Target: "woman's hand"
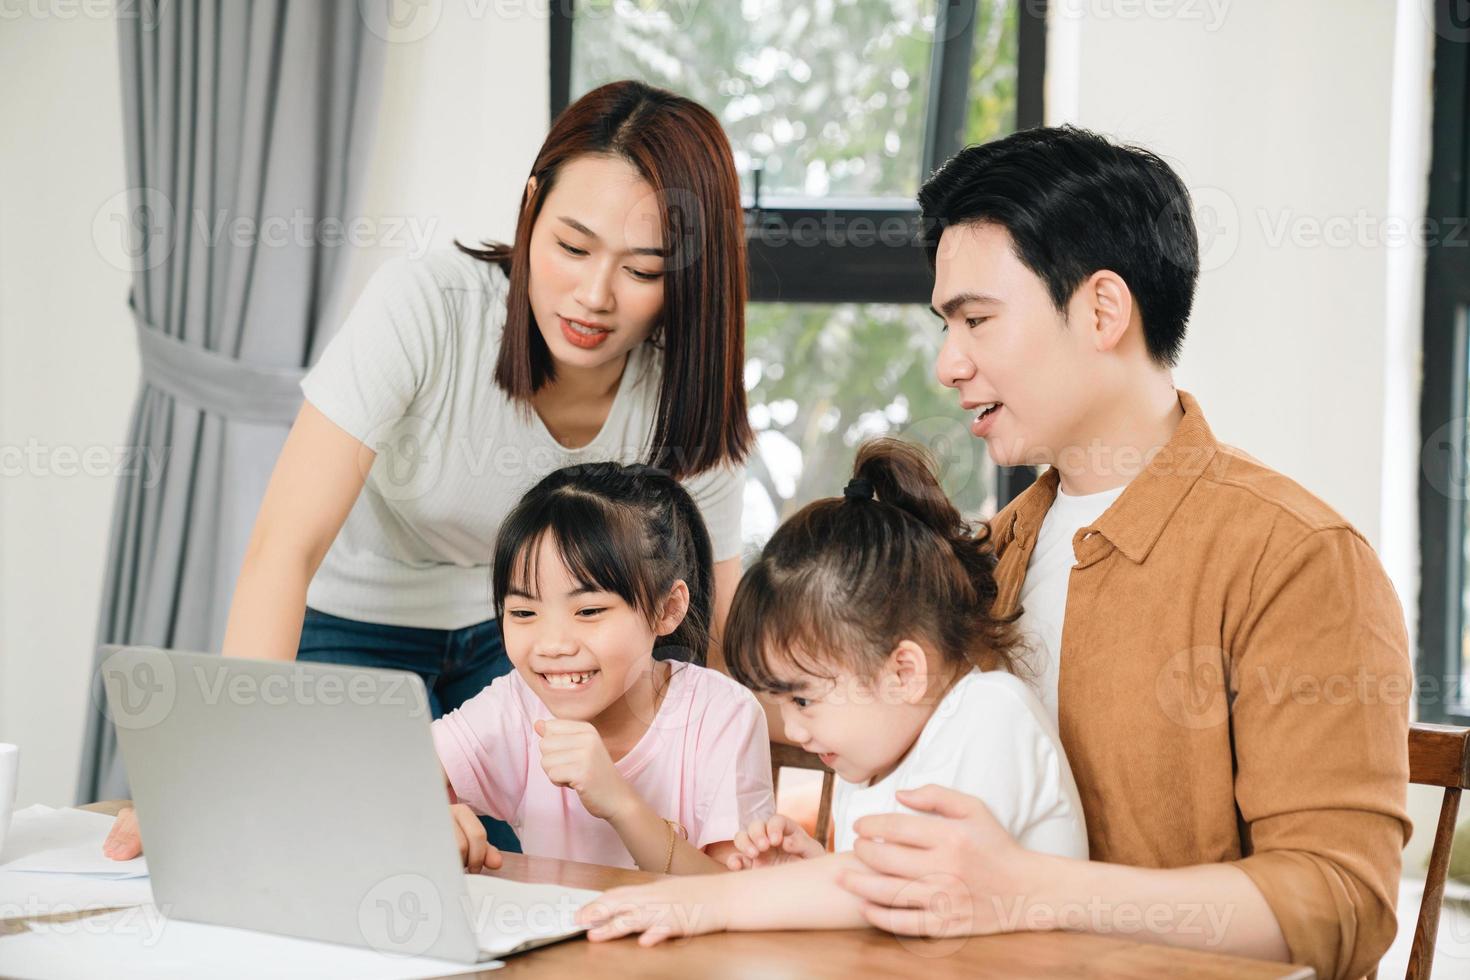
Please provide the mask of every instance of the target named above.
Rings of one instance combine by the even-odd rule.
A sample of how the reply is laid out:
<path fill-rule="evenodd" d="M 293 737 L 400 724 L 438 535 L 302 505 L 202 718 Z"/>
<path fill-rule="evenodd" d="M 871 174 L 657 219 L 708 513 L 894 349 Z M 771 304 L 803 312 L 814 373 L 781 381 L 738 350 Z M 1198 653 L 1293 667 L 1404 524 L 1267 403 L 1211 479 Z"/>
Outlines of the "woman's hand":
<path fill-rule="evenodd" d="M 727 867 L 735 871 L 822 856 L 826 853 L 825 848 L 807 833 L 803 827 L 787 816 L 776 814 L 768 819 L 753 821 L 747 829 L 738 832 L 733 842 L 737 852 L 727 857 Z"/>
<path fill-rule="evenodd" d="M 108 835 L 103 844 L 103 855 L 111 859 L 121 861 L 138 857 L 142 852 L 142 844 L 134 807 L 128 806 L 120 810 Z"/>
<path fill-rule="evenodd" d="M 593 816 L 606 820 L 612 820 L 629 807 L 637 805 L 640 801 L 631 787 L 616 769 L 598 732 L 589 722 L 554 718 L 535 721 L 534 730 L 541 737 L 540 750 L 542 768 L 554 784 L 571 788 L 577 792 L 585 809 Z"/>
<path fill-rule="evenodd" d="M 595 899 L 577 913 L 577 922 L 588 927 L 588 939 L 597 942 L 615 939 L 632 934 L 639 934 L 638 945 L 648 947 L 672 937 L 697 935 L 726 930 L 728 921 L 729 891 L 724 885 L 729 876 L 718 874 L 670 877 L 650 884 L 612 889 Z"/>

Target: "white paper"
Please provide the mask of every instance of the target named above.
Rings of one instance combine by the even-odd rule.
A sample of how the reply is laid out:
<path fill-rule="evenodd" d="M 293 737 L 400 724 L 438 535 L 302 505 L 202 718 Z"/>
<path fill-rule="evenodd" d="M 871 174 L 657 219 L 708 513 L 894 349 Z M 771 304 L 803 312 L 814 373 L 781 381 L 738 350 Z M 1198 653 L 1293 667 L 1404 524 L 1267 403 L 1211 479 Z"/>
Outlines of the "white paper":
<path fill-rule="evenodd" d="M 0 872 L 20 872 L 83 875 L 106 879 L 134 878 L 148 875 L 146 861 L 142 856 L 125 861 L 114 861 L 102 854 L 102 845 L 114 821 L 112 816 L 71 808 L 57 809 L 36 805 L 15 813 L 0 858 Z"/>
<path fill-rule="evenodd" d="M 0 975 L 28 980 L 91 980 L 96 977 L 194 980 L 205 976 L 218 980 L 349 976 L 363 980 L 408 980 L 472 974 L 504 965 L 497 962 L 468 964 L 423 957 L 401 957 L 361 948 L 164 918 L 152 904 L 142 907 L 70 922 L 37 924 L 27 933 L 0 938 Z"/>
<path fill-rule="evenodd" d="M 468 874 L 465 878 L 469 893 L 473 929 L 481 948 L 495 955 L 504 955 L 531 941 L 577 935 L 586 930 L 575 923 L 575 912 L 601 893 L 555 885 L 523 883 L 488 875 Z"/>

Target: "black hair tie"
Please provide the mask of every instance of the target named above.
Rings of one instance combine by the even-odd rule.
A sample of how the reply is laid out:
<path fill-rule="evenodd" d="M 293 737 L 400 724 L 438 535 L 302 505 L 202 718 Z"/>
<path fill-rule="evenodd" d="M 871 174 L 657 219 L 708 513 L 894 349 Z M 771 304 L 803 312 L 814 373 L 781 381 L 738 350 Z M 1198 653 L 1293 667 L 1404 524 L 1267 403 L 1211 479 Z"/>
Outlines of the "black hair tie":
<path fill-rule="evenodd" d="M 872 483 L 868 478 L 854 477 L 845 487 L 843 493 L 845 497 L 855 499 L 872 500 L 874 496 L 874 488 Z"/>

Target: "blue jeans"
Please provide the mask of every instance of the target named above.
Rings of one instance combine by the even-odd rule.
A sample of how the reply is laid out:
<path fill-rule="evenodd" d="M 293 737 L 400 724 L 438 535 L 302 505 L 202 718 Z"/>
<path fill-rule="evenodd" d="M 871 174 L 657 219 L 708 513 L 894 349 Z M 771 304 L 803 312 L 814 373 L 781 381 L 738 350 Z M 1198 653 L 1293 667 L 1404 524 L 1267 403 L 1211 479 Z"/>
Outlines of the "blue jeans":
<path fill-rule="evenodd" d="M 499 622 L 493 619 L 457 630 L 391 626 L 350 620 L 307 608 L 297 658 L 301 661 L 404 670 L 418 674 L 425 686 L 433 719 L 455 709 L 512 668 L 503 643 Z M 508 823 L 481 816 L 490 843 L 503 851 L 521 852 L 520 843 Z"/>

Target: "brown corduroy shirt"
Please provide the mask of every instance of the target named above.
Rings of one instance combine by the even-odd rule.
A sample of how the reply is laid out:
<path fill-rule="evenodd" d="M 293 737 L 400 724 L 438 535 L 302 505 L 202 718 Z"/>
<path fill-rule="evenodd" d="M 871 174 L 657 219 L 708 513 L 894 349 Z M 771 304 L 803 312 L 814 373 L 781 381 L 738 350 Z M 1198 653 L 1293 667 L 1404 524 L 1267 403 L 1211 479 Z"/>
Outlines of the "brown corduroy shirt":
<path fill-rule="evenodd" d="M 1076 532 L 1060 651 L 1059 728 L 1083 803 L 1092 859 L 1159 869 L 1228 861 L 1249 875 L 1274 911 L 1294 961 L 1312 966 L 1322 978 L 1356 978 L 1372 970 L 1393 939 L 1401 852 L 1411 828 L 1406 814 L 1408 705 L 1413 692 L 1403 609 L 1374 552 L 1355 528 L 1296 483 L 1214 438 L 1194 398 L 1179 392 L 1184 417 L 1170 441 L 1094 524 Z M 1059 474 L 1052 468 L 992 521 L 998 553 L 999 612 L 1014 612 L 1039 528 L 1056 494 Z"/>

